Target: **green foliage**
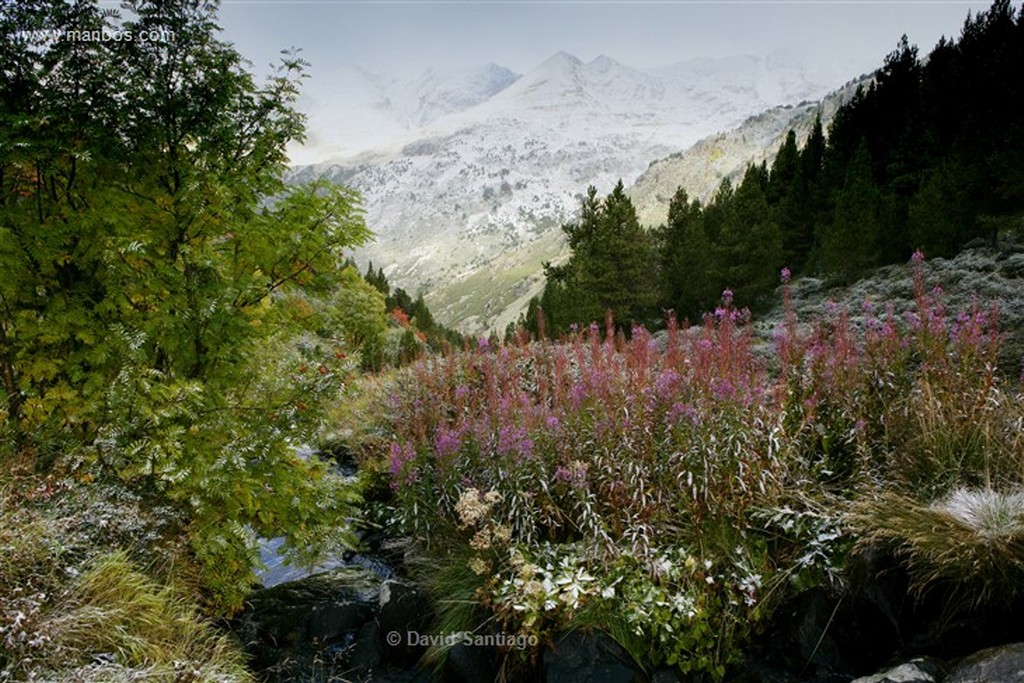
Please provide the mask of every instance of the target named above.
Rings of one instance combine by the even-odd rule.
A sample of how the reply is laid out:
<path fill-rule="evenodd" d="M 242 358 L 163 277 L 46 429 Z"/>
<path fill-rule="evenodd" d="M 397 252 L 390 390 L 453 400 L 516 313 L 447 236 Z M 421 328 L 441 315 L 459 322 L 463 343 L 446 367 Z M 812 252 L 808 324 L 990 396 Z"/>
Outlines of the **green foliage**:
<path fill-rule="evenodd" d="M 153 41 L 59 41 L 38 46 L 16 41 L 23 80 L 4 86 L 4 139 L 0 145 L 0 265 L 13 276 L 0 283 L 0 367 L 7 399 L 3 415 L 13 452 L 34 454 L 39 469 L 57 462 L 104 477 L 115 477 L 174 503 L 192 519 L 189 534 L 215 608 L 227 611 L 240 607 L 255 561 L 254 534 L 287 535 L 297 549 L 343 540 L 353 498 L 319 464 L 296 457 L 293 444 L 314 441 L 326 401 L 335 399 L 352 366 L 341 350 L 373 326 L 364 320 L 327 330 L 332 321 L 309 309 L 332 299 L 350 304 L 347 311 L 372 318 L 375 299 L 363 297 L 342 271 L 342 249 L 368 238 L 355 193 L 325 184 L 284 188 L 285 143 L 302 135 L 302 117 L 293 108 L 304 63 L 289 57 L 266 83 L 258 86 L 235 51 L 217 38 L 214 3 L 189 0 L 168 4 L 141 0 L 128 3 L 131 18 L 124 20 L 89 3 L 54 3 L 46 9 L 47 28 L 106 27 L 166 36 Z M 15 12 L 10 21 L 27 23 L 28 17 Z"/>
<path fill-rule="evenodd" d="M 881 199 L 871 177 L 870 160 L 866 146 L 861 145 L 847 169 L 843 186 L 836 199 L 832 223 L 823 225 L 821 237 L 823 268 L 826 272 L 838 274 L 845 282 L 850 282 L 867 269 L 878 262 L 878 243 L 881 233 Z"/>
<path fill-rule="evenodd" d="M 667 308 L 674 310 L 677 316 L 696 321 L 714 305 L 720 291 L 714 289 L 710 277 L 712 262 L 711 246 L 705 231 L 702 208 L 699 201 L 690 202 L 685 190 L 679 188 L 671 200 L 667 223 L 659 235 L 663 296 Z"/>
<path fill-rule="evenodd" d="M 323 335 L 340 334 L 343 347 L 359 351 L 361 369 L 375 371 L 382 369 L 388 326 L 385 305 L 385 294 L 360 276 L 356 270 L 350 267 L 341 273 L 335 290 L 322 305 L 316 308 L 324 310 Z"/>
<path fill-rule="evenodd" d="M 762 168 L 750 165 L 738 189 L 728 200 L 729 206 L 724 212 L 724 218 L 718 229 L 718 280 L 734 292 L 737 301 L 748 306 L 760 304 L 773 292 L 778 282 L 778 274 L 782 266 L 782 237 L 778 226 L 772 217 L 765 193 L 768 173 Z"/>
<path fill-rule="evenodd" d="M 558 267 L 546 266 L 547 278 L 559 282 L 564 291 L 565 303 L 553 292 L 544 308 L 564 330 L 570 322 L 586 324 L 596 320 L 603 320 L 608 310 L 620 321 L 644 322 L 652 316 L 657 295 L 655 278 L 651 266 L 653 255 L 648 235 L 639 225 L 634 208 L 620 181 L 603 201 L 598 199 L 596 188 L 590 187 L 582 202 L 579 222 L 562 226 L 573 254 L 568 263 Z"/>

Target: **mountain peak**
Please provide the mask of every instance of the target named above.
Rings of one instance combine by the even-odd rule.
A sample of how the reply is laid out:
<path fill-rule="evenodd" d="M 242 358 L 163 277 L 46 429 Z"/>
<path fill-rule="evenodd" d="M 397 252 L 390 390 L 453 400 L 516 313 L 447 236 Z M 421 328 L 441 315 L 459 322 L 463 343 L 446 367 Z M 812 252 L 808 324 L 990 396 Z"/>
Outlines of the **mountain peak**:
<path fill-rule="evenodd" d="M 587 66 L 598 71 L 605 71 L 615 67 L 621 66 L 621 63 L 614 59 L 604 54 L 601 54 L 594 58 Z"/>
<path fill-rule="evenodd" d="M 541 69 L 557 66 L 566 67 L 573 67 L 582 65 L 582 61 L 575 56 L 564 51 L 560 50 L 543 62 L 538 68 Z"/>

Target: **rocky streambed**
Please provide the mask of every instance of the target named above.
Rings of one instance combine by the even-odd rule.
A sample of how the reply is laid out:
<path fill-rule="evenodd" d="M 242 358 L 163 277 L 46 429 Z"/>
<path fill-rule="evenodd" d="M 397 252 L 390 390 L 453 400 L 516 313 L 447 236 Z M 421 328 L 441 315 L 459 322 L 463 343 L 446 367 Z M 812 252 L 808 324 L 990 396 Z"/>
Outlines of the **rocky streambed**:
<path fill-rule="evenodd" d="M 906 579 L 889 557 L 861 558 L 853 570 L 868 573 L 841 591 L 809 590 L 778 610 L 775 620 L 752 645 L 744 665 L 726 678 L 747 683 L 974 683 L 1024 680 L 1024 626 L 1019 619 L 1021 604 L 950 614 L 950 595 L 933 595 L 917 601 L 908 596 Z M 527 644 L 492 632 L 445 634 L 435 630 L 433 605 L 425 589 L 406 579 L 385 579 L 368 568 L 340 567 L 255 592 L 236 628 L 251 653 L 253 665 L 262 681 L 322 683 L 349 681 L 407 682 L 441 680 L 456 683 L 476 683 L 499 680 L 505 658 Z M 607 635 L 594 631 L 574 631 L 536 648 L 539 654 L 514 680 L 577 683 L 704 681 L 669 668 L 656 668 L 635 661 Z M 421 661 L 431 643 L 447 638 L 454 644 L 442 668 Z"/>
<path fill-rule="evenodd" d="M 568 631 L 545 643 L 502 634 L 485 625 L 475 632 L 442 633 L 436 624 L 435 599 L 408 575 L 412 542 L 378 533 L 365 536 L 365 553 L 335 557 L 312 569 L 294 568 L 276 558 L 280 541 L 266 541 L 264 551 L 269 567 L 263 578 L 265 587 L 254 592 L 233 628 L 246 646 L 259 680 L 277 683 L 404 682 L 441 680 L 452 683 L 477 683 L 502 679 L 510 657 L 517 663 L 515 680 L 551 683 L 709 682 L 704 678 L 634 660 L 610 636 L 597 631 Z M 909 578 L 899 561 L 883 548 L 874 548 L 850 557 L 842 586 L 809 589 L 775 610 L 774 616 L 744 654 L 744 665 L 730 672 L 726 680 L 753 683 L 974 683 L 1024 680 L 1024 603 L 997 600 L 984 607 L 966 608 L 954 587 L 934 589 L 922 596 L 911 595 Z M 425 660 L 430 645 L 452 645 L 442 666 Z"/>

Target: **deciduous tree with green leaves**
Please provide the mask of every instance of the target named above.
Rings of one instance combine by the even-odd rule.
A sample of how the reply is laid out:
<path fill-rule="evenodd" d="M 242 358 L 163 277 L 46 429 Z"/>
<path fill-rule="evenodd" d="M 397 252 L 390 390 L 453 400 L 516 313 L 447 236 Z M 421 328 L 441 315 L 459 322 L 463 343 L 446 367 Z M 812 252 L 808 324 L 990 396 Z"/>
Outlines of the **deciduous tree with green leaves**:
<path fill-rule="evenodd" d="M 5 76 L 0 84 L 0 268 L 0 376 L 6 398 L 2 413 L 6 454 L 34 458 L 39 468 L 62 466 L 86 476 L 118 477 L 147 494 L 178 504 L 192 520 L 188 533 L 212 607 L 228 612 L 240 606 L 257 560 L 255 537 L 285 535 L 299 552 L 345 541 L 353 495 L 317 461 L 298 456 L 295 446 L 314 439 L 326 400 L 334 399 L 351 368 L 340 335 L 320 334 L 307 316 L 295 315 L 296 301 L 320 301 L 338 289 L 344 248 L 368 239 L 356 194 L 328 185 L 285 188 L 286 143 L 303 137 L 303 116 L 293 109 L 305 63 L 286 55 L 277 73 L 258 84 L 235 49 L 218 38 L 215 0 L 126 0 L 125 19 L 93 2 L 50 1 L 0 10 L 0 53 Z M 133 40 L 78 40 L 76 31 L 119 31 Z M 56 41 L 35 40 L 27 30 L 41 26 L 65 33 Z"/>

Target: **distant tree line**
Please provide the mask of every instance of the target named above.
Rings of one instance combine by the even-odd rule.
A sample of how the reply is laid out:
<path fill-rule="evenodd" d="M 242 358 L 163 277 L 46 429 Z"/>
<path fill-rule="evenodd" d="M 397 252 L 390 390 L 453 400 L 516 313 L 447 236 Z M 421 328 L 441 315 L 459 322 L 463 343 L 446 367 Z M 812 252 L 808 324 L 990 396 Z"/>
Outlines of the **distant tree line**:
<path fill-rule="evenodd" d="M 388 350 L 383 343 L 364 349 L 364 368 L 375 371 L 387 364 L 405 364 L 417 358 L 427 349 L 436 352 L 462 348 L 465 344 L 465 337 L 460 333 L 437 322 L 430 311 L 421 293 L 415 300 L 402 288 L 392 288 L 382 268 L 375 269 L 371 261 L 362 279 L 384 296 L 384 306 L 390 318 L 390 324 L 401 329 L 395 348 Z"/>
<path fill-rule="evenodd" d="M 717 303 L 724 288 L 732 290 L 736 304 L 758 310 L 770 302 L 782 268 L 848 283 L 877 266 L 906 261 L 916 248 L 931 256 L 952 256 L 970 242 L 995 244 L 999 229 L 1020 222 L 1024 193 L 1024 14 L 1005 0 L 996 0 L 989 10 L 966 19 L 959 40 L 942 39 L 924 60 L 904 36 L 871 82 L 837 112 L 826 138 L 819 118 L 802 147 L 791 130 L 771 164 L 749 165 L 737 186 L 728 177 L 705 207 L 680 187 L 671 200 L 665 225 L 644 231 L 621 183 L 603 200 L 592 186 L 583 200 L 578 221 L 562 226 L 573 254 L 563 265 L 546 265 L 547 282 L 542 296 L 531 301 L 519 324 L 534 334 L 565 332 L 571 325 L 601 320 L 609 310 L 619 324 L 658 324 L 668 310 L 696 322 Z"/>

